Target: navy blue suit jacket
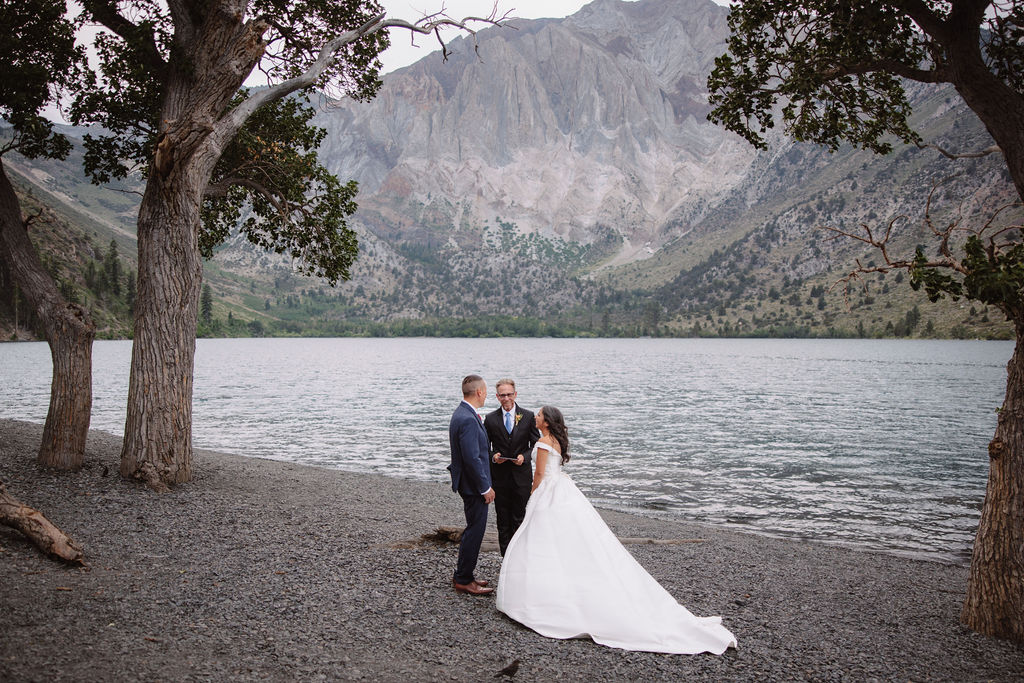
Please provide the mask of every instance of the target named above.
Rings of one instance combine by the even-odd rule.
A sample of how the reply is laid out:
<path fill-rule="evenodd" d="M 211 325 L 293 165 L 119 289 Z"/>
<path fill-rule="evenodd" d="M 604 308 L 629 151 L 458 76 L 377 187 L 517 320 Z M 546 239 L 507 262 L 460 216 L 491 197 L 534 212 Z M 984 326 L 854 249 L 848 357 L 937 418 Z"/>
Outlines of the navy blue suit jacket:
<path fill-rule="evenodd" d="M 449 433 L 451 453 L 451 463 L 448 468 L 452 479 L 452 490 L 468 495 L 484 495 L 491 487 L 491 482 L 489 462 L 489 443 L 486 431 L 478 414 L 467 402 L 462 401 L 454 412 L 450 422 Z"/>

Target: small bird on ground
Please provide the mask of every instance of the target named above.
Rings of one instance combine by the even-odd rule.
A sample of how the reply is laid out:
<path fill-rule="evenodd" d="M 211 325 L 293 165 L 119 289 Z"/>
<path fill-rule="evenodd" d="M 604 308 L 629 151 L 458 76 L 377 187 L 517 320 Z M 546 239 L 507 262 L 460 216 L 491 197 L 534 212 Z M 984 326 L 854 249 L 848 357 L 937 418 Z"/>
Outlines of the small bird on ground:
<path fill-rule="evenodd" d="M 494 678 L 499 678 L 503 676 L 513 677 L 517 671 L 519 667 L 520 661 L 516 659 L 502 669 L 496 674 L 495 673 Z"/>

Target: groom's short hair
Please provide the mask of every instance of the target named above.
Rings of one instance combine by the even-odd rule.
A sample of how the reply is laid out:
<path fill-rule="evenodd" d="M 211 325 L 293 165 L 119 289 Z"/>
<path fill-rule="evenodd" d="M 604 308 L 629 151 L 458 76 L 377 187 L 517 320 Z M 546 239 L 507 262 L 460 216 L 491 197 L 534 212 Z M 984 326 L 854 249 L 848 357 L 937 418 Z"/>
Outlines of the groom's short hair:
<path fill-rule="evenodd" d="M 481 386 L 484 380 L 480 375 L 472 374 L 465 377 L 462 381 L 462 391 L 464 397 L 474 394 Z"/>

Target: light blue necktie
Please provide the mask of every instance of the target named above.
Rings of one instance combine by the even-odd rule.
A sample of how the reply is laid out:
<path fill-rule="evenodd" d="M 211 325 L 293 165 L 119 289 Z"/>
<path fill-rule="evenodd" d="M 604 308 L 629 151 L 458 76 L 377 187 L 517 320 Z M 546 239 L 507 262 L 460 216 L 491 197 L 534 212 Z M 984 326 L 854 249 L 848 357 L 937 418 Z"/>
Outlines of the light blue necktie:
<path fill-rule="evenodd" d="M 505 427 L 508 433 L 511 433 L 513 429 L 512 417 L 510 412 L 505 412 Z"/>

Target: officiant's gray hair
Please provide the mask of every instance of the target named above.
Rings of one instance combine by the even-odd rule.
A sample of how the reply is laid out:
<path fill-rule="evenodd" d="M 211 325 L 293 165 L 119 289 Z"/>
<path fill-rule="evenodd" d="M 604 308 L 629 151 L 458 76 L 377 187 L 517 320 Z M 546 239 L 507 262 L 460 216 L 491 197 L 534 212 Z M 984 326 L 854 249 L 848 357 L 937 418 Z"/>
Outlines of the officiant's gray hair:
<path fill-rule="evenodd" d="M 496 389 L 502 385 L 508 385 L 512 387 L 515 392 L 516 388 L 516 384 L 514 380 L 510 378 L 502 378 L 497 381 L 495 385 Z"/>
<path fill-rule="evenodd" d="M 484 381 L 480 375 L 472 374 L 465 377 L 462 381 L 462 386 L 463 396 L 469 396 L 476 392 L 481 387 L 481 383 Z"/>

